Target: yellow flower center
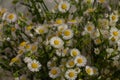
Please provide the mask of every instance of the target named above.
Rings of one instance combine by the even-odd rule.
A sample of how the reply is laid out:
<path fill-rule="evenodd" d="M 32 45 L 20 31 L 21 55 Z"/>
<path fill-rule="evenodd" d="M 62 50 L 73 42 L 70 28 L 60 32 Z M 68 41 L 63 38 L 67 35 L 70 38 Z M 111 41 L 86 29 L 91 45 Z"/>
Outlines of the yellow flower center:
<path fill-rule="evenodd" d="M 30 49 L 30 45 L 28 43 L 25 47 L 26 49 Z"/>
<path fill-rule="evenodd" d="M 60 19 L 57 19 L 56 22 L 56 24 L 62 24 L 64 22 Z"/>
<path fill-rule="evenodd" d="M 67 4 L 63 3 L 61 7 L 63 9 L 67 9 Z"/>
<path fill-rule="evenodd" d="M 38 64 L 36 63 L 32 63 L 31 66 L 33 68 L 38 68 Z"/>
<path fill-rule="evenodd" d="M 71 23 L 76 23 L 76 20 L 70 20 Z"/>
<path fill-rule="evenodd" d="M 22 42 L 21 44 L 20 42 L 20 46 L 24 47 L 26 44 L 26 42 Z"/>
<path fill-rule="evenodd" d="M 8 14 L 8 19 L 13 19 L 14 18 L 14 14 L 10 14 L 9 16 Z"/>
<path fill-rule="evenodd" d="M 54 44 L 56 45 L 59 45 L 60 43 L 60 41 L 58 40 L 54 40 Z"/>
<path fill-rule="evenodd" d="M 65 29 L 62 27 L 61 26 L 60 31 L 63 31 Z"/>
<path fill-rule="evenodd" d="M 98 44 L 102 42 L 101 41 L 100 39 L 96 39 L 96 43 Z"/>
<path fill-rule="evenodd" d="M 33 28 L 30 26 L 29 25 L 26 29 L 28 30 L 26 31 L 29 31 Z"/>
<path fill-rule="evenodd" d="M 64 35 L 67 36 L 69 36 L 71 34 L 69 30 L 65 30 L 67 31 L 64 31 Z"/>
<path fill-rule="evenodd" d="M 69 74 L 69 77 L 74 77 L 75 75 L 75 73 L 73 72 L 69 72 L 68 76 Z"/>
<path fill-rule="evenodd" d="M 88 2 L 90 5 L 91 1 L 92 0 L 87 0 L 87 4 Z"/>
<path fill-rule="evenodd" d="M 23 54 L 24 51 L 22 49 L 18 51 L 18 54 Z"/>
<path fill-rule="evenodd" d="M 115 20 L 116 18 L 116 16 L 114 14 L 112 17 L 112 20 Z"/>
<path fill-rule="evenodd" d="M 39 33 L 42 34 L 44 33 L 44 30 L 43 29 L 39 29 Z"/>
<path fill-rule="evenodd" d="M 113 34 L 114 36 L 118 36 L 118 32 L 116 31 L 114 31 Z"/>
<path fill-rule="evenodd" d="M 85 70 L 87 71 L 86 72 L 89 74 L 91 73 L 91 69 L 89 68 Z"/>
<path fill-rule="evenodd" d="M 14 32 L 16 29 L 17 28 L 12 27 L 11 30 L 12 31 Z"/>
<path fill-rule="evenodd" d="M 73 56 L 77 56 L 77 51 L 73 50 L 72 53 Z"/>
<path fill-rule="evenodd" d="M 69 64 L 69 66 L 74 66 L 74 61 L 70 61 Z"/>
<path fill-rule="evenodd" d="M 13 63 L 18 61 L 18 58 L 15 57 L 11 59 L 11 63 L 12 61 Z"/>
<path fill-rule="evenodd" d="M 37 47 L 36 45 L 33 45 L 31 50 L 34 51 L 38 48 Z"/>
<path fill-rule="evenodd" d="M 117 40 L 113 37 L 112 36 L 111 41 L 115 42 Z"/>
<path fill-rule="evenodd" d="M 88 26 L 87 29 L 88 31 L 92 31 L 92 27 L 90 26 Z"/>
<path fill-rule="evenodd" d="M 57 70 L 56 69 L 52 69 L 51 72 L 54 76 L 55 75 L 57 74 Z"/>
<path fill-rule="evenodd" d="M 80 64 L 84 61 L 82 60 L 84 59 L 80 58 L 76 60 L 78 61 L 77 62 Z"/>

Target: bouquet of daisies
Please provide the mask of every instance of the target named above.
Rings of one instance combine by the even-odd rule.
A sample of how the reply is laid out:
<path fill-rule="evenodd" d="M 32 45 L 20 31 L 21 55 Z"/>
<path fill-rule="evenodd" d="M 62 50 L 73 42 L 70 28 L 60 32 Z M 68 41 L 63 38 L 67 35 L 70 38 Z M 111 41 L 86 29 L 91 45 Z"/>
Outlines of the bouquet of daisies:
<path fill-rule="evenodd" d="M 120 20 L 120 1 L 118 0 L 61 0 L 13 0 L 14 5 L 21 4 L 29 10 L 25 14 L 17 11 L 11 12 L 7 9 L 1 7 L 0 10 L 0 67 L 5 70 L 10 71 L 13 76 L 16 80 L 119 80 L 120 78 Z M 46 1 L 50 4 L 55 4 L 50 10 Z"/>

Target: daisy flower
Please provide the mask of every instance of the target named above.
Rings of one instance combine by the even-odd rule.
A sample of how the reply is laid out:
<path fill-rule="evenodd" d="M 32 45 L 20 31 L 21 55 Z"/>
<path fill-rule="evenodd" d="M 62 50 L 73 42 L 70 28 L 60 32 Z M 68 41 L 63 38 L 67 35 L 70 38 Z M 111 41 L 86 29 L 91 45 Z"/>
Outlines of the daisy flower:
<path fill-rule="evenodd" d="M 94 71 L 92 67 L 88 66 L 87 67 L 86 65 L 85 70 L 88 75 L 93 75 L 94 73 Z"/>
<path fill-rule="evenodd" d="M 110 30 L 110 32 L 111 36 L 115 37 L 119 37 L 120 36 L 120 32 L 116 27 L 112 27 Z"/>
<path fill-rule="evenodd" d="M 49 76 L 54 79 L 58 77 L 59 75 L 60 77 L 60 69 L 57 67 L 53 67 L 49 72 Z"/>
<path fill-rule="evenodd" d="M 37 43 L 33 43 L 31 46 L 31 50 L 32 52 L 36 52 L 38 49 L 38 47 Z"/>
<path fill-rule="evenodd" d="M 95 40 L 94 38 L 94 43 L 97 45 L 102 43 L 101 39 L 100 38 L 96 38 Z"/>
<path fill-rule="evenodd" d="M 60 25 L 64 23 L 64 19 L 56 19 L 54 26 L 55 25 L 56 26 Z"/>
<path fill-rule="evenodd" d="M 15 22 L 17 19 L 17 15 L 14 13 L 8 13 L 6 16 L 6 20 L 9 22 Z"/>
<path fill-rule="evenodd" d="M 58 10 L 63 13 L 68 11 L 70 7 L 70 3 L 66 1 L 61 1 L 58 6 Z"/>
<path fill-rule="evenodd" d="M 118 41 L 118 37 L 111 36 L 109 39 L 109 41 L 111 45 L 116 43 Z"/>
<path fill-rule="evenodd" d="M 75 66 L 74 60 L 72 59 L 70 60 L 68 60 L 67 64 L 66 62 L 66 67 L 71 68 Z"/>
<path fill-rule="evenodd" d="M 32 30 L 33 27 L 29 25 L 30 26 L 26 26 L 25 28 L 25 32 L 28 33 Z"/>
<path fill-rule="evenodd" d="M 40 67 L 41 69 L 41 64 L 37 61 L 36 60 L 32 60 L 32 61 L 27 64 L 29 65 L 27 65 L 30 71 L 35 72 L 39 71 Z"/>
<path fill-rule="evenodd" d="M 67 40 L 72 38 L 73 36 L 73 31 L 70 29 L 66 29 L 65 31 L 64 29 L 62 36 L 63 34 L 63 39 Z"/>
<path fill-rule="evenodd" d="M 85 66 L 87 62 L 87 60 L 84 56 L 80 55 L 81 56 L 77 56 L 74 61 L 77 66 L 80 67 Z"/>
<path fill-rule="evenodd" d="M 92 33 L 93 32 L 95 28 L 94 24 L 90 22 L 91 23 L 88 23 L 85 27 L 85 31 L 89 33 Z"/>
<path fill-rule="evenodd" d="M 80 51 L 78 49 L 74 48 L 72 50 L 71 48 L 70 54 L 72 57 L 76 57 L 76 56 L 80 55 Z"/>
<path fill-rule="evenodd" d="M 54 47 L 55 48 L 59 48 L 63 47 L 64 43 L 62 39 L 58 37 L 52 37 L 50 40 L 50 45 Z"/>
<path fill-rule="evenodd" d="M 26 44 L 25 49 L 27 51 L 31 50 L 31 44 Z"/>
<path fill-rule="evenodd" d="M 94 51 L 95 54 L 99 54 L 100 52 L 99 48 L 95 48 Z"/>
<path fill-rule="evenodd" d="M 38 26 L 35 30 L 37 34 L 43 34 L 48 32 L 48 31 L 47 27 L 43 26 Z"/>
<path fill-rule="evenodd" d="M 117 14 L 113 14 L 113 12 L 110 16 L 110 21 L 113 22 L 117 22 L 118 20 L 118 15 Z"/>
<path fill-rule="evenodd" d="M 73 69 L 68 69 L 65 73 L 65 75 L 66 79 L 71 80 L 75 80 L 77 77 L 77 72 Z"/>
<path fill-rule="evenodd" d="M 98 29 L 97 29 L 91 33 L 90 36 L 93 40 L 94 39 L 100 36 L 100 33 Z"/>
<path fill-rule="evenodd" d="M 64 24 L 62 24 L 57 27 L 58 29 L 58 31 L 62 32 L 67 29 L 68 29 L 68 25 Z"/>

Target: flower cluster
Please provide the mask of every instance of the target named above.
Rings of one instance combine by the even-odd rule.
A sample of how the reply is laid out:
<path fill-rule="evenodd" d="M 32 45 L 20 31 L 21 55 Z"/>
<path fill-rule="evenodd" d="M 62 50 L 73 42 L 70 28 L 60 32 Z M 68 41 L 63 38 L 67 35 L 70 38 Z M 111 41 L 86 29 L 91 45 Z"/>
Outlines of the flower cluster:
<path fill-rule="evenodd" d="M 56 5 L 49 11 L 43 0 L 39 1 L 35 0 L 29 0 L 22 3 L 27 6 L 29 10 L 32 15 L 32 18 L 25 14 L 12 12 L 12 13 L 8 10 L 4 8 L 0 8 L 0 53 L 0 57 L 1 63 L 0 61 L 1 68 L 11 71 L 16 79 L 20 76 L 20 80 L 24 77 L 32 80 L 36 79 L 43 80 L 47 79 L 52 80 L 119 80 L 120 78 L 120 50 L 120 5 L 120 1 L 118 0 L 118 3 L 111 3 L 114 1 L 108 0 L 51 0 L 50 2 Z"/>

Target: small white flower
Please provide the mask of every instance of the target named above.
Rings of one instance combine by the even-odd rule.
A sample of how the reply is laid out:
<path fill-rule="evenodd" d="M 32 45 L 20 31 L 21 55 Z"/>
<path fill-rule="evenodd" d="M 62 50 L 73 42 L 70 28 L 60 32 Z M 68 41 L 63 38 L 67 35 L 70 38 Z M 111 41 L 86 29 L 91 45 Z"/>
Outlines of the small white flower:
<path fill-rule="evenodd" d="M 106 51 L 106 52 L 110 54 L 115 50 L 112 48 L 107 48 Z"/>
<path fill-rule="evenodd" d="M 87 67 L 86 65 L 85 70 L 88 75 L 93 75 L 94 73 L 94 71 L 92 67 L 88 66 Z"/>
<path fill-rule="evenodd" d="M 59 75 L 60 77 L 60 69 L 57 67 L 53 67 L 49 72 L 49 76 L 54 79 L 58 77 Z"/>
<path fill-rule="evenodd" d="M 102 43 L 101 39 L 100 38 L 96 38 L 94 41 L 95 44 L 97 45 Z"/>
<path fill-rule="evenodd" d="M 56 26 L 64 24 L 65 20 L 64 22 L 64 19 L 58 18 L 57 20 L 56 18 L 56 22 L 55 20 L 54 26 Z"/>
<path fill-rule="evenodd" d="M 35 72 L 39 71 L 40 67 L 41 69 L 41 64 L 37 61 L 36 60 L 32 60 L 32 61 L 27 64 L 29 65 L 27 65 L 30 71 Z"/>
<path fill-rule="evenodd" d="M 70 3 L 66 1 L 61 1 L 58 6 L 58 10 L 61 12 L 63 12 L 63 13 L 68 11 L 70 7 Z"/>
<path fill-rule="evenodd" d="M 65 75 L 66 79 L 71 80 L 75 80 L 77 77 L 77 72 L 73 69 L 68 69 L 65 73 Z"/>
<path fill-rule="evenodd" d="M 95 28 L 94 24 L 90 22 L 91 23 L 88 23 L 85 27 L 85 31 L 89 33 L 92 33 L 93 32 Z"/>
<path fill-rule="evenodd" d="M 43 34 L 48 32 L 48 30 L 46 26 L 38 26 L 35 30 L 37 34 Z"/>
<path fill-rule="evenodd" d="M 120 37 L 120 32 L 116 27 L 112 27 L 110 30 L 110 32 L 111 36 L 116 37 Z"/>
<path fill-rule="evenodd" d="M 72 38 L 73 36 L 73 31 L 71 29 L 67 29 L 63 31 L 63 39 L 67 40 Z"/>
<path fill-rule="evenodd" d="M 24 60 L 25 63 L 29 63 L 33 60 L 29 57 L 25 57 Z"/>
<path fill-rule="evenodd" d="M 110 21 L 113 22 L 117 22 L 118 20 L 118 15 L 117 14 L 113 14 L 113 12 L 110 16 Z"/>
<path fill-rule="evenodd" d="M 4 15 L 5 19 L 6 20 L 9 22 L 15 22 L 17 19 L 17 15 L 14 13 L 6 13 L 5 17 Z"/>
<path fill-rule="evenodd" d="M 68 25 L 64 24 L 62 24 L 58 26 L 58 31 L 62 32 L 63 31 L 67 29 L 68 27 Z"/>
<path fill-rule="evenodd" d="M 74 48 L 72 50 L 71 48 L 70 54 L 72 57 L 76 57 L 76 56 L 80 55 L 80 51 L 78 49 Z"/>
<path fill-rule="evenodd" d="M 95 54 L 99 54 L 100 52 L 99 48 L 95 48 L 94 51 Z"/>
<path fill-rule="evenodd" d="M 98 29 L 94 31 L 90 34 L 91 38 L 95 39 L 96 38 L 100 36 L 100 33 Z"/>
<path fill-rule="evenodd" d="M 50 40 L 50 45 L 54 47 L 55 48 L 62 48 L 64 44 L 63 40 L 61 38 L 57 37 L 52 37 Z"/>
<path fill-rule="evenodd" d="M 111 36 L 109 39 L 110 46 L 111 45 L 116 44 L 118 40 L 118 37 Z"/>
<path fill-rule="evenodd" d="M 68 61 L 66 64 L 66 67 L 71 68 L 75 66 L 75 63 L 73 59 L 69 60 Z"/>
<path fill-rule="evenodd" d="M 82 67 L 86 65 L 87 61 L 85 57 L 81 55 L 80 55 L 76 57 L 74 61 L 75 61 L 75 63 L 78 67 Z"/>

